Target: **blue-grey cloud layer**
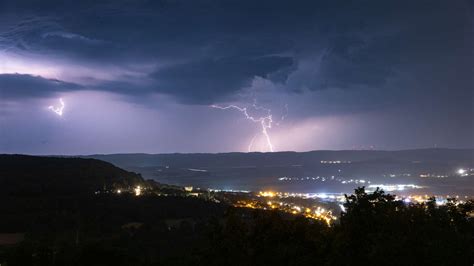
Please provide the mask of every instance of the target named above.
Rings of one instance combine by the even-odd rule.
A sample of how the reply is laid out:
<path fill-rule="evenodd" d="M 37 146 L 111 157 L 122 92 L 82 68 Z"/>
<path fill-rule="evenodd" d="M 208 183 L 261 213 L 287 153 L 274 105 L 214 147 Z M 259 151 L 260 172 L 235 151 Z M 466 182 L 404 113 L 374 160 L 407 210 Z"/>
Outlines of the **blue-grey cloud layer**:
<path fill-rule="evenodd" d="M 40 76 L 41 71 L 4 73 L 0 62 L 0 102 L 20 102 L 30 98 L 47 98 L 64 93 L 92 90 L 119 94 L 130 103 L 140 106 L 164 106 L 163 102 L 154 102 L 157 95 L 187 108 L 204 108 L 208 104 L 239 101 L 249 93 L 264 94 L 268 99 L 259 98 L 259 103 L 271 106 L 274 99 L 283 99 L 274 111 L 287 103 L 290 111 L 287 119 L 297 123 L 310 119 L 335 116 L 376 114 L 377 118 L 365 123 L 384 133 L 371 135 L 359 130 L 358 137 L 393 143 L 392 147 L 412 146 L 421 139 L 428 143 L 460 147 L 473 145 L 474 124 L 473 65 L 473 24 L 472 1 L 463 0 L 457 1 L 426 0 L 416 1 L 304 1 L 263 0 L 145 1 L 102 1 L 0 0 L 0 61 L 4 54 L 38 61 L 35 67 L 44 62 L 61 70 L 53 76 Z M 190 129 L 173 124 L 180 119 L 185 126 L 192 115 L 170 108 L 168 127 L 184 132 Z M 216 126 L 211 133 L 221 136 L 221 126 Z M 207 125 L 209 121 L 196 120 L 196 127 Z M 227 123 L 226 112 L 216 124 Z M 146 125 L 155 122 L 147 121 L 139 125 L 146 131 Z M 253 95 L 240 104 L 251 104 Z M 218 146 L 209 151 L 221 151 Z M 404 134 L 385 134 L 399 131 Z M 178 147 L 181 152 L 188 147 Z M 337 147 L 351 147 L 345 144 Z"/>
<path fill-rule="evenodd" d="M 53 95 L 56 93 L 71 91 L 80 90 L 83 86 L 54 79 L 46 79 L 41 77 L 24 74 L 0 74 L 0 98 L 4 100 L 8 100 L 22 98 L 45 97 Z"/>
<path fill-rule="evenodd" d="M 283 69 L 287 69 L 291 67 L 293 63 L 292 59 L 288 57 L 284 57 L 268 56 L 270 57 L 251 58 L 239 57 L 212 59 L 186 63 L 181 65 L 175 65 L 159 70 L 151 75 L 157 82 L 157 91 L 174 95 L 180 99 L 184 99 L 189 102 L 206 102 L 210 104 L 214 99 L 223 97 L 228 94 L 237 92 L 241 89 L 250 85 L 251 81 L 255 76 L 264 77 Z"/>
<path fill-rule="evenodd" d="M 331 1 L 299 1 L 294 3 L 285 1 L 124 1 L 2 1 L 1 12 L 7 18 L 0 43 L 4 49 L 54 54 L 78 62 L 100 65 L 160 64 L 159 68 L 149 74 L 152 82 L 133 91 L 137 94 L 155 92 L 170 94 L 185 103 L 206 103 L 218 100 L 235 93 L 249 84 L 249 80 L 256 76 L 267 77 L 281 69 L 285 74 L 278 81 L 285 84 L 288 71 L 296 71 L 299 62 L 309 56 L 322 55 L 321 60 L 313 66 L 312 75 L 291 84 L 288 89 L 297 91 L 303 88 L 314 90 L 330 88 L 355 89 L 362 87 L 376 87 L 382 90 L 401 90 L 387 85 L 387 79 L 398 79 L 400 72 L 407 70 L 424 75 L 434 69 L 441 72 L 454 68 L 461 70 L 458 74 L 440 77 L 434 72 L 432 79 L 422 90 L 430 92 L 440 79 L 443 84 L 461 78 L 467 83 L 472 72 L 472 34 L 467 0 L 448 3 L 444 1 Z M 467 91 L 464 83 L 452 89 Z M 370 95 L 375 102 L 380 100 L 378 95 Z"/>

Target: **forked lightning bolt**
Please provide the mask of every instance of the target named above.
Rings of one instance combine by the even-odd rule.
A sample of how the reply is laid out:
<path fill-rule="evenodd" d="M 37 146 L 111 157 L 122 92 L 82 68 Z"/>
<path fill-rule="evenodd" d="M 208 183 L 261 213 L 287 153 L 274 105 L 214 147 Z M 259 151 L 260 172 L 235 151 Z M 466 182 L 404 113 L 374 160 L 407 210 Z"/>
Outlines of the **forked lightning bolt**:
<path fill-rule="evenodd" d="M 240 107 L 236 105 L 218 106 L 220 105 L 211 105 L 210 107 L 224 110 L 231 109 L 236 110 L 240 112 L 249 120 L 256 123 L 260 123 L 262 131 L 261 132 L 265 138 L 268 148 L 271 152 L 275 151 L 269 135 L 268 130 L 271 129 L 273 121 L 272 119 L 272 115 L 270 110 L 263 107 L 258 106 L 254 103 L 252 107 L 256 110 L 261 110 L 267 113 L 267 116 L 255 117 L 249 114 L 247 107 Z M 250 152 L 253 145 L 254 140 L 256 136 L 254 136 L 251 141 L 248 147 L 248 151 Z"/>
<path fill-rule="evenodd" d="M 48 109 L 52 111 L 58 115 L 61 116 L 63 115 L 63 111 L 65 106 L 65 104 L 62 98 L 59 98 L 60 105 L 61 105 L 60 107 L 48 106 Z"/>

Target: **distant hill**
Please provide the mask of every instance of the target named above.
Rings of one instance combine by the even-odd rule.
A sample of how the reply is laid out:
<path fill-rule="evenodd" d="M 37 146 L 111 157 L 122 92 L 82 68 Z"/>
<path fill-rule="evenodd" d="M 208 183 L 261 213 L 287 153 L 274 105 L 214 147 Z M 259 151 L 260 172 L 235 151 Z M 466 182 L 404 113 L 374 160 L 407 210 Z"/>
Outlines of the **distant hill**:
<path fill-rule="evenodd" d="M 454 177 L 459 169 L 474 169 L 474 149 L 421 149 L 393 151 L 352 150 L 330 151 L 326 150 L 305 152 L 242 153 L 192 154 L 125 154 L 93 155 L 85 157 L 107 161 L 127 170 L 140 173 L 147 179 L 153 179 L 161 183 L 206 188 L 248 190 L 276 189 L 282 191 L 305 192 L 351 192 L 355 185 L 342 185 L 340 181 L 331 182 L 315 178 L 323 176 L 327 179 L 342 180 L 360 179 L 370 181 L 374 184 L 417 184 L 423 186 L 429 186 L 429 193 L 458 193 L 462 195 L 471 195 L 473 190 L 466 191 L 474 178 L 423 179 L 419 177 L 427 175 L 431 176 Z M 291 182 L 284 182 L 279 179 L 293 178 Z M 467 181 L 458 185 L 458 181 Z"/>
<path fill-rule="evenodd" d="M 68 195 L 75 194 L 90 193 L 103 188 L 134 186 L 145 182 L 139 174 L 126 171 L 115 166 L 110 163 L 94 159 L 32 156 L 20 155 L 0 155 L 0 191 L 3 195 L 7 194 L 16 196 L 21 195 L 33 196 L 38 195 Z"/>
<path fill-rule="evenodd" d="M 107 161 L 124 168 L 129 167 L 169 166 L 178 167 L 236 167 L 249 166 L 298 165 L 305 165 L 318 163 L 323 160 L 333 160 L 359 162 L 411 162 L 416 161 L 420 162 L 441 163 L 470 163 L 474 162 L 474 149 L 450 149 L 434 148 L 432 149 L 421 149 L 394 151 L 350 150 L 333 151 L 327 150 L 303 152 L 284 152 L 262 153 L 255 152 L 249 153 L 199 153 L 183 154 L 179 153 L 171 154 L 120 154 L 96 155 L 84 156 L 87 158 L 93 158 Z"/>

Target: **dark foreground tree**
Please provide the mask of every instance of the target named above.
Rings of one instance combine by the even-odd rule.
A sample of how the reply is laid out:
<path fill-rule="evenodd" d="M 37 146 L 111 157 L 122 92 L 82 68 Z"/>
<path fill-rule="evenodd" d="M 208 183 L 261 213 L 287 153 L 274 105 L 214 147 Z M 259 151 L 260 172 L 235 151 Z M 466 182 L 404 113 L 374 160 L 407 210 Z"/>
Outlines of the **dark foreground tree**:
<path fill-rule="evenodd" d="M 355 190 L 354 195 L 346 196 L 345 211 L 338 222 L 329 227 L 325 224 L 301 218 L 297 219 L 285 217 L 280 213 L 256 211 L 250 216 L 237 211 L 228 214 L 212 235 L 213 239 L 209 254 L 203 257 L 205 263 L 212 265 L 471 265 L 474 261 L 474 249 L 473 242 L 474 220 L 470 217 L 474 210 L 474 205 L 472 201 L 461 204 L 453 200 L 442 206 L 437 205 L 434 197 L 425 203 L 408 204 L 379 189 L 372 193 L 367 193 L 363 187 Z"/>
<path fill-rule="evenodd" d="M 364 188 L 357 188 L 354 194 L 346 197 L 345 209 L 338 222 L 329 226 L 325 223 L 275 211 L 255 210 L 231 207 L 224 213 L 224 206 L 193 198 L 148 196 L 142 197 L 105 195 L 81 200 L 79 207 L 70 206 L 64 210 L 61 204 L 53 204 L 47 208 L 42 205 L 41 212 L 19 213 L 16 208 L 9 208 L 10 215 L 23 215 L 33 219 L 32 226 L 27 229 L 26 239 L 21 245 L 0 250 L 0 264 L 5 265 L 223 265 L 229 266 L 234 265 L 471 265 L 474 261 L 473 231 L 474 221 L 471 217 L 474 211 L 474 203 L 470 201 L 461 204 L 455 201 L 439 207 L 434 199 L 422 204 L 407 204 L 380 190 L 368 194 Z M 130 224 L 137 226 L 130 229 Z"/>
<path fill-rule="evenodd" d="M 394 196 L 384 193 L 381 189 L 368 194 L 363 187 L 355 190 L 355 195 L 346 196 L 346 212 L 341 214 L 340 224 L 333 228 L 333 243 L 328 262 L 334 265 L 349 265 L 355 262 L 371 265 L 471 265 L 474 261 L 474 249 L 473 242 L 474 220 L 468 216 L 474 212 L 474 205 L 472 201 L 461 204 L 453 200 L 449 200 L 448 204 L 439 207 L 433 197 L 427 203 L 415 204 L 409 204 L 395 200 Z"/>

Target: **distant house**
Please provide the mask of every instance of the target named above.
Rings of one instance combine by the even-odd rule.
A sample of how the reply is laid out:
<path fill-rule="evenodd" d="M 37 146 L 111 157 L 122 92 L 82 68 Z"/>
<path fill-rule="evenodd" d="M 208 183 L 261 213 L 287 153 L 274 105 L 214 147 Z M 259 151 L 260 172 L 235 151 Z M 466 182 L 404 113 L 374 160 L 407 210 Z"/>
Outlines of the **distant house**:
<path fill-rule="evenodd" d="M 132 222 L 125 224 L 121 226 L 122 229 L 127 230 L 137 230 L 144 225 L 142 224 L 144 223 L 136 222 Z"/>
<path fill-rule="evenodd" d="M 0 246 L 8 246 L 15 245 L 21 243 L 24 239 L 24 233 L 0 233 Z"/>

